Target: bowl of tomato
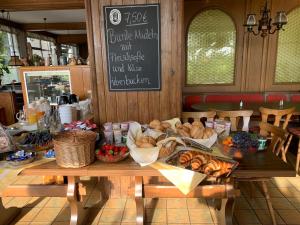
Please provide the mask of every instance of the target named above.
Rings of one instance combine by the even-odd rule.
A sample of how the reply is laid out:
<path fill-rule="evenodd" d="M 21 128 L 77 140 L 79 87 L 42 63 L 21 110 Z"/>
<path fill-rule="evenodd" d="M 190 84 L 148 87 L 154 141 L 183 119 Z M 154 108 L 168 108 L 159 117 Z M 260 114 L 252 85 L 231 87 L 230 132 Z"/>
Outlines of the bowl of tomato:
<path fill-rule="evenodd" d="M 98 160 L 105 162 L 113 163 L 114 162 L 118 162 L 126 158 L 129 154 L 129 150 L 127 146 L 125 145 L 103 144 L 100 148 L 96 150 L 96 156 Z"/>

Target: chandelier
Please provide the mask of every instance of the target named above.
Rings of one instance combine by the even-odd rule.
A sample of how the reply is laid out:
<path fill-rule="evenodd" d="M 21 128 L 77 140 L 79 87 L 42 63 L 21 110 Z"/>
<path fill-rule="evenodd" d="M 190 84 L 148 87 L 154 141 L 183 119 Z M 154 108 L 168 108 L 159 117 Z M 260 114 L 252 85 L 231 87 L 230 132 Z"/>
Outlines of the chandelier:
<path fill-rule="evenodd" d="M 247 31 L 254 34 L 255 36 L 260 34 L 263 38 L 267 36 L 269 34 L 273 34 L 277 31 L 281 30 L 284 30 L 282 26 L 287 24 L 287 17 L 285 12 L 283 11 L 278 11 L 275 18 L 274 23 L 272 23 L 272 19 L 270 15 L 270 9 L 268 9 L 268 1 L 266 1 L 264 7 L 261 11 L 261 17 L 257 25 L 256 14 L 248 14 L 246 24 L 243 26 L 247 27 Z M 258 25 L 257 32 L 254 31 L 253 28 Z"/>

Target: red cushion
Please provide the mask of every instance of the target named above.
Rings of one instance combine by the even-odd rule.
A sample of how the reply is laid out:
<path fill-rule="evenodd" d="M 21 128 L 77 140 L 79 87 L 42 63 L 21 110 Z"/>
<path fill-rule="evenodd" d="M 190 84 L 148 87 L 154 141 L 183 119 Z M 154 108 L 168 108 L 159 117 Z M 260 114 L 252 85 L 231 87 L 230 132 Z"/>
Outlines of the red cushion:
<path fill-rule="evenodd" d="M 292 95 L 290 98 L 291 102 L 300 102 L 300 95 Z"/>
<path fill-rule="evenodd" d="M 212 102 L 239 102 L 242 100 L 245 102 L 264 102 L 264 96 L 260 94 L 237 94 L 227 95 L 229 94 L 225 95 L 207 95 L 205 100 L 207 103 Z"/>
<path fill-rule="evenodd" d="M 185 110 L 191 110 L 191 107 L 193 104 L 197 104 L 202 102 L 202 97 L 200 96 L 186 96 L 185 98 L 185 102 L 184 106 Z"/>
<path fill-rule="evenodd" d="M 279 102 L 281 100 L 287 101 L 288 99 L 286 94 L 269 94 L 266 99 L 268 103 L 269 102 Z"/>

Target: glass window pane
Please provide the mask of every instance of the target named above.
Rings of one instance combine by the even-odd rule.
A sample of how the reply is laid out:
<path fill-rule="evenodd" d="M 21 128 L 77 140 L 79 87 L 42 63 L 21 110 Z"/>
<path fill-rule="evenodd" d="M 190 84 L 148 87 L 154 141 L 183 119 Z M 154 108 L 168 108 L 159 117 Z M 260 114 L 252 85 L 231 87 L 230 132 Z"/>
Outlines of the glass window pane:
<path fill-rule="evenodd" d="M 31 45 L 31 47 L 37 48 L 41 48 L 41 44 L 39 39 L 31 38 L 28 37 L 27 39 L 27 43 L 28 41 Z"/>
<path fill-rule="evenodd" d="M 1 59 L 2 63 L 7 64 L 10 59 L 10 56 L 13 55 L 14 51 L 17 56 L 19 56 L 19 52 L 17 38 L 15 34 L 11 34 L 3 31 L 0 31 L 0 61 Z M 13 41 L 12 39 L 13 37 Z"/>
<path fill-rule="evenodd" d="M 33 55 L 35 54 L 40 56 L 43 57 L 41 50 L 37 50 L 33 49 L 32 51 Z"/>
<path fill-rule="evenodd" d="M 197 15 L 191 23 L 188 30 L 187 51 L 187 84 L 195 85 L 196 84 L 232 84 L 234 81 L 236 33 L 235 25 L 230 17 L 225 13 L 220 10 L 212 9 L 214 10 L 207 10 Z"/>
<path fill-rule="evenodd" d="M 299 64 L 300 50 L 300 7 L 288 13 L 288 22 L 286 26 L 284 31 L 279 32 L 278 45 L 277 58 L 275 78 L 275 83 L 285 83 L 300 82 L 300 62 Z"/>

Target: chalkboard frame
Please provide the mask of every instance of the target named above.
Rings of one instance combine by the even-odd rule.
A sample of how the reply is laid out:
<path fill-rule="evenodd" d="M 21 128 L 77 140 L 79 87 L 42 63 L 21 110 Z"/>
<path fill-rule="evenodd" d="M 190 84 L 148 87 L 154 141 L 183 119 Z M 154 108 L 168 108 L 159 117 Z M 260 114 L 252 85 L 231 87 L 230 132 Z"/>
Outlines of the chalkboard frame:
<path fill-rule="evenodd" d="M 109 91 L 114 92 L 124 92 L 135 91 L 139 92 L 148 91 L 161 91 L 161 80 L 162 82 L 161 75 L 162 77 L 161 70 L 161 22 L 160 17 L 161 19 L 161 14 L 160 3 L 153 3 L 149 4 L 142 4 L 122 5 L 113 5 L 103 6 L 104 24 L 104 30 L 106 53 L 107 68 L 108 80 L 108 87 Z M 142 6 L 147 7 L 152 6 L 156 6 L 157 8 L 157 18 L 158 42 L 157 40 L 158 46 L 158 61 L 157 59 L 158 67 L 158 86 L 154 88 L 137 88 L 119 89 L 111 88 L 111 83 L 110 85 L 111 78 L 110 69 L 109 50 L 109 46 L 107 40 L 107 24 L 108 18 L 106 12 L 106 8 L 116 8 L 139 7 L 144 7 Z"/>

